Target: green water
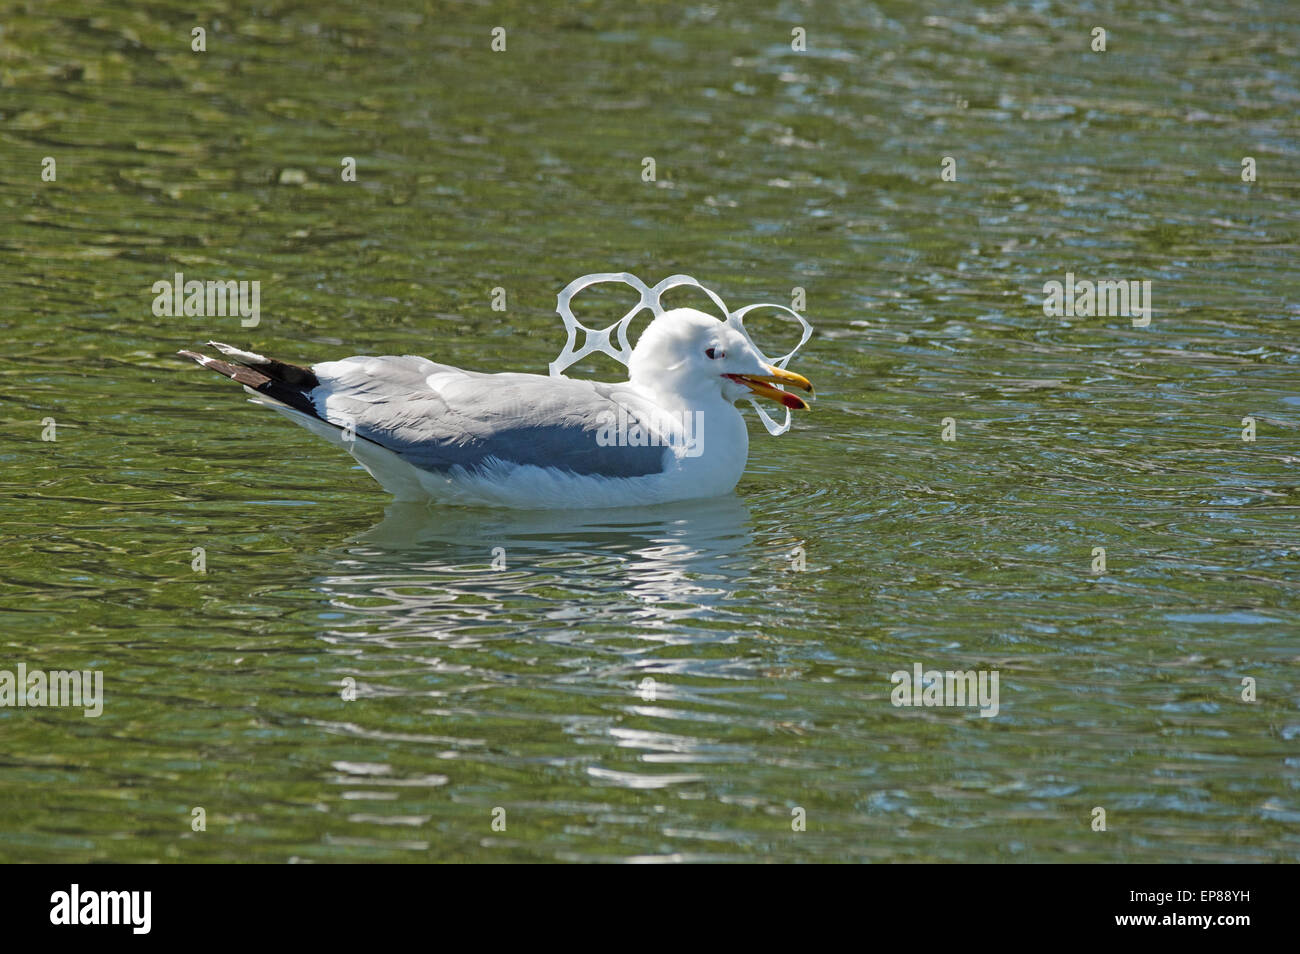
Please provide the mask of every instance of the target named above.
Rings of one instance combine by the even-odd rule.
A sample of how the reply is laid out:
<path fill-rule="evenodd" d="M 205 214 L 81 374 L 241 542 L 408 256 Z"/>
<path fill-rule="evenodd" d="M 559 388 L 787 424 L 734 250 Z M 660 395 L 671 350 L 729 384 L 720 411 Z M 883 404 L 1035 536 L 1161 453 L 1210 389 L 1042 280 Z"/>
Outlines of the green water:
<path fill-rule="evenodd" d="M 102 670 L 106 700 L 99 719 L 70 708 L 0 708 L 0 861 L 747 860 L 1295 861 L 1300 855 L 1297 470 L 1300 7 L 1290 3 L 922 4 L 247 4 L 0 3 L 1 668 Z M 751 420 L 751 463 L 734 496 L 688 505 L 584 515 L 397 508 L 351 460 L 173 354 L 215 337 L 304 364 L 354 354 L 418 353 L 477 370 L 543 370 L 564 343 L 554 295 L 580 274 L 625 269 L 650 282 L 686 271 L 738 306 L 804 291 L 817 334 L 792 366 L 818 385 L 818 405 L 776 440 Z M 913 667 L 1000 672 L 1000 712 L 891 706 L 889 673 Z M 1151 325 L 1119 317 L 1045 317 L 1042 285 L 1067 274 L 1152 282 Z M 153 282 L 185 277 L 261 281 L 261 321 L 153 316 Z M 590 312 L 619 314 L 616 296 L 595 296 Z M 1094 25 L 1109 29 L 1105 53 L 1089 50 Z M 192 26 L 207 28 L 206 53 L 190 51 Z M 341 181 L 341 158 L 356 158 L 357 182 Z M 597 361 L 572 374 L 613 376 Z"/>

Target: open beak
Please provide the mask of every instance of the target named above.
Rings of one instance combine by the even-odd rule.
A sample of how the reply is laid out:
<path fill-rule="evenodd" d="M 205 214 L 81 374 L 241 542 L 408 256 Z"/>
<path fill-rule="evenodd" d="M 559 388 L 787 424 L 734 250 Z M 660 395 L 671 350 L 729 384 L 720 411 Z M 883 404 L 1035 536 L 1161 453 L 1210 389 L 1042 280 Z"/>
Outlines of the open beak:
<path fill-rule="evenodd" d="M 789 408 L 797 410 L 807 410 L 811 406 L 804 399 L 782 388 L 798 388 L 812 395 L 813 385 L 801 375 L 771 366 L 764 365 L 767 373 L 758 375 L 727 374 L 726 377 L 744 385 L 756 395 L 773 400 Z M 783 387 L 773 387 L 774 383 Z"/>

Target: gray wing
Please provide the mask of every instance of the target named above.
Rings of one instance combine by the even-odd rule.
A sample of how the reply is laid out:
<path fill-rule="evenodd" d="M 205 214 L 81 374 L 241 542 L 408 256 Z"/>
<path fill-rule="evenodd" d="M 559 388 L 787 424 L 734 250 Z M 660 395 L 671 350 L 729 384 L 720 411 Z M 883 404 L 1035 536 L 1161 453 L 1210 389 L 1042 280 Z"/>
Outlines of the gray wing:
<path fill-rule="evenodd" d="M 601 445 L 596 435 L 620 409 L 635 409 L 641 400 L 626 388 L 577 380 L 519 373 L 487 374 L 471 372 L 408 355 L 352 358 L 312 366 L 320 384 L 307 395 L 322 417 L 339 426 L 353 425 L 356 434 L 381 445 L 422 469 L 443 472 L 457 465 L 473 472 L 492 459 L 514 464 L 558 468 L 578 474 L 612 477 L 635 477 L 663 472 L 668 448 Z"/>

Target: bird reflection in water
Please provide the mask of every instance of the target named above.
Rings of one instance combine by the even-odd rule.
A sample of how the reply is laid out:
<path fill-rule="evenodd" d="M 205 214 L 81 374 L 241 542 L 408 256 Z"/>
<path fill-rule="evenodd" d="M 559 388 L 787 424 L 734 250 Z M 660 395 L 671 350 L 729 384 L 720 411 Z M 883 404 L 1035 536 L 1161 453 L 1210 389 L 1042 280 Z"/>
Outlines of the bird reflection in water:
<path fill-rule="evenodd" d="M 661 640 L 665 626 L 717 611 L 754 567 L 753 522 L 747 505 L 734 495 L 648 507 L 576 511 L 521 511 L 439 508 L 399 503 L 390 504 L 381 523 L 350 539 L 331 572 L 315 581 L 334 607 L 326 616 L 341 625 L 326 635 L 329 639 L 395 641 L 407 646 L 413 637 L 456 643 L 488 636 L 541 630 L 564 631 L 583 621 L 630 629 Z"/>

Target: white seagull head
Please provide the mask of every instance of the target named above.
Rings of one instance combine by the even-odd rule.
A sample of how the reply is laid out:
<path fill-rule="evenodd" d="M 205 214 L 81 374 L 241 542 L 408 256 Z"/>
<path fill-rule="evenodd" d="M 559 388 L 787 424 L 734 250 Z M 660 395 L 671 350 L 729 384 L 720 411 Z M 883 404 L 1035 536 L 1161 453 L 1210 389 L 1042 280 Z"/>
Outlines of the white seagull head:
<path fill-rule="evenodd" d="M 677 308 L 658 315 L 646 328 L 635 345 L 628 365 L 629 379 L 633 384 L 657 393 L 677 395 L 688 400 L 705 399 L 719 395 L 730 404 L 744 397 L 764 397 L 795 410 L 808 410 L 808 402 L 788 389 L 797 388 L 811 395 L 814 387 L 802 376 L 767 364 L 742 333 L 733 327 L 707 314 L 691 308 Z"/>

